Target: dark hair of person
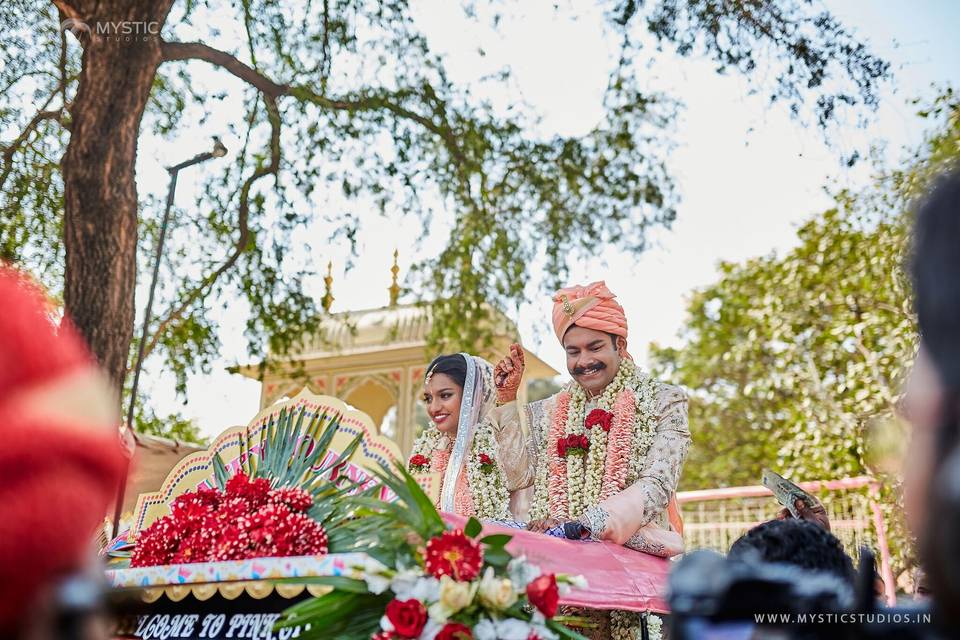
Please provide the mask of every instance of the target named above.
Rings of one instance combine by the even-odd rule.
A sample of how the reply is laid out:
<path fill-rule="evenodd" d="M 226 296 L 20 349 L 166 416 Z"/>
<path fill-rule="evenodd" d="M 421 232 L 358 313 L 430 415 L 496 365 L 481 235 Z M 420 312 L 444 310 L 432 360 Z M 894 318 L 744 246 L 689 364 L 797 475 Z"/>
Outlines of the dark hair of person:
<path fill-rule="evenodd" d="M 734 542 L 728 554 L 731 559 L 742 559 L 752 554 L 757 556 L 764 562 L 788 564 L 808 570 L 828 572 L 852 584 L 855 575 L 851 558 L 847 555 L 838 539 L 819 525 L 808 521 L 793 519 L 768 521 L 754 527 Z"/>
<path fill-rule="evenodd" d="M 444 374 L 448 376 L 462 389 L 465 384 L 467 368 L 466 362 L 464 358 L 461 354 L 447 354 L 438 356 L 431 362 L 427 369 L 425 377 L 432 374 Z"/>
<path fill-rule="evenodd" d="M 960 450 L 960 309 L 960 170 L 955 169 L 936 182 L 919 208 L 914 228 L 911 261 L 911 274 L 921 339 L 945 388 L 939 428 L 936 433 L 934 458 L 927 508 L 929 520 L 919 541 L 920 554 L 938 612 L 956 623 L 960 617 Z"/>

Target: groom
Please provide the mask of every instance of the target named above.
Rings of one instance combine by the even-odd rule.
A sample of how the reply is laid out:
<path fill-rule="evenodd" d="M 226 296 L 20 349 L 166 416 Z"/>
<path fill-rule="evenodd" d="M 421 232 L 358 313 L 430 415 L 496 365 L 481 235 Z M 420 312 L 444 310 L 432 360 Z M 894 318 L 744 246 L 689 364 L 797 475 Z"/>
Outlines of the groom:
<path fill-rule="evenodd" d="M 554 296 L 553 328 L 566 354 L 568 370 L 573 379 L 561 392 L 525 407 L 529 436 L 524 434 L 518 421 L 503 421 L 495 430 L 501 459 L 512 462 L 505 471 L 512 489 L 534 486 L 528 529 L 541 532 L 567 521 L 580 521 L 595 539 L 607 540 L 659 555 L 670 555 L 650 532 L 654 529 L 680 528 L 679 519 L 668 518 L 667 511 L 677 485 L 690 440 L 687 419 L 687 398 L 680 388 L 651 379 L 635 365 L 627 350 L 627 320 L 613 293 L 601 281 L 585 286 L 573 286 L 558 291 Z M 499 404 L 514 403 L 523 369 L 523 354 L 517 346 L 494 369 Z"/>

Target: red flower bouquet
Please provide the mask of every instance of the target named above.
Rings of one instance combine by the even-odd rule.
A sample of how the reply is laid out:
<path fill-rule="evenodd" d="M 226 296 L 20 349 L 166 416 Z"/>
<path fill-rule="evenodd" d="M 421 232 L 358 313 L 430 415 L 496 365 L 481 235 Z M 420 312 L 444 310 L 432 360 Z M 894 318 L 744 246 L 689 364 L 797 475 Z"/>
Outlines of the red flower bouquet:
<path fill-rule="evenodd" d="M 269 481 L 262 478 L 250 479 L 243 473 L 231 477 L 223 491 L 205 488 L 179 496 L 171 505 L 171 514 L 156 521 L 140 534 L 131 559 L 132 567 L 269 557 L 322 554 L 327 553 L 327 535 L 322 526 L 306 514 L 314 502 L 304 490 L 290 488 L 271 489 Z"/>

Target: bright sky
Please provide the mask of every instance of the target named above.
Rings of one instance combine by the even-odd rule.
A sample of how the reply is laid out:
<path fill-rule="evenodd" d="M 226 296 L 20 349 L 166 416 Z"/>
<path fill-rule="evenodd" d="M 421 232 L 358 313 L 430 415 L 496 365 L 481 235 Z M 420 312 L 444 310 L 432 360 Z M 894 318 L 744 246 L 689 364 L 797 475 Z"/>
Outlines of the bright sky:
<path fill-rule="evenodd" d="M 748 96 L 747 84 L 738 76 L 717 76 L 708 60 L 680 60 L 667 56 L 650 71 L 650 87 L 666 91 L 685 103 L 671 135 L 677 147 L 668 160 L 681 200 L 673 229 L 655 233 L 655 246 L 638 259 L 608 252 L 602 260 L 571 264 L 571 282 L 605 279 L 629 314 L 631 351 L 642 363 L 649 343 L 678 344 L 676 334 L 683 321 L 688 292 L 715 280 L 718 261 L 736 261 L 792 247 L 798 225 L 830 204 L 823 187 L 832 184 L 857 188 L 866 180 L 866 165 L 850 171 L 839 167 L 837 150 L 825 147 L 821 132 L 792 121 L 781 107 L 768 108 L 764 96 Z M 551 2 L 522 2 L 523 14 L 506 16 L 499 37 L 465 23 L 457 3 L 446 0 L 417 0 L 412 3 L 432 48 L 446 55 L 451 79 L 470 83 L 498 65 L 509 64 L 522 97 L 544 116 L 543 131 L 575 134 L 588 130 L 598 119 L 611 44 L 604 41 L 600 17 L 590 13 L 593 2 L 573 3 L 585 10 L 575 22 L 555 15 Z M 874 52 L 894 63 L 895 85 L 884 92 L 881 106 L 868 130 L 845 129 L 835 143 L 842 147 L 865 142 L 885 142 L 892 159 L 899 157 L 901 148 L 920 142 L 925 123 L 913 115 L 910 98 L 933 96 L 932 83 L 960 85 L 960 43 L 955 30 L 960 21 L 960 3 L 949 0 L 835 0 L 825 5 L 869 43 Z M 227 309 L 220 314 L 223 357 L 212 374 L 192 376 L 185 406 L 175 397 L 171 377 L 158 371 L 160 361 L 152 362 L 143 385 L 158 412 L 180 411 L 196 420 L 205 435 L 214 435 L 229 426 L 248 422 L 258 408 L 259 383 L 225 373 L 226 365 L 246 359 L 242 311 Z M 334 260 L 335 311 L 384 306 L 392 251 L 399 246 L 403 271 L 419 256 L 406 253 L 423 231 L 410 220 L 397 220 L 375 224 L 360 238 L 360 261 L 347 275 L 343 272 L 347 247 L 313 248 L 324 260 L 313 268 L 323 271 L 328 257 Z M 549 300 L 544 297 L 507 312 L 519 322 L 524 343 L 562 372 L 562 352 L 549 333 Z M 207 148 L 158 142 L 142 156 L 138 170 L 141 193 L 162 197 L 167 187 L 162 166 Z M 181 183 L 176 199 L 183 208 L 191 202 L 196 182 L 187 177 Z M 422 247 L 424 252 L 436 251 L 442 238 L 442 231 Z M 189 144 L 219 131 L 209 122 Z M 489 96 L 501 102 L 517 98 L 505 91 Z M 317 298 L 323 294 L 318 278 Z"/>

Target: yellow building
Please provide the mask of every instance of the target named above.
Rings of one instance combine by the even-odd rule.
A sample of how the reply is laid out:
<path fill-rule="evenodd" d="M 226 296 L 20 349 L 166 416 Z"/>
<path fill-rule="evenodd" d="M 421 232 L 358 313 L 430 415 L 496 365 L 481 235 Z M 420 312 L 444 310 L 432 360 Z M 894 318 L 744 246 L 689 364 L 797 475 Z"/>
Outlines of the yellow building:
<path fill-rule="evenodd" d="M 262 373 L 260 408 L 294 395 L 305 385 L 314 393 L 334 396 L 369 415 L 381 433 L 396 440 L 404 456 L 408 455 L 420 427 L 425 426 L 427 418 L 419 399 L 426 366 L 437 354 L 428 350 L 427 340 L 431 327 L 429 308 L 418 305 L 396 305 L 398 290 L 395 280 L 390 290 L 391 305 L 380 308 L 331 314 L 327 316 L 318 335 L 307 342 L 302 352 L 277 365 L 272 366 Z M 500 312 L 494 312 L 494 336 L 491 350 L 480 354 L 493 363 L 505 355 L 510 344 L 519 340 L 516 326 Z M 527 352 L 525 374 L 520 399 L 525 400 L 526 384 L 535 380 L 554 377 L 559 373 L 534 354 Z M 260 365 L 239 367 L 238 372 L 246 377 L 261 379 Z M 328 274 L 328 291 L 322 304 L 328 310 L 332 299 L 329 289 L 331 279 Z"/>

